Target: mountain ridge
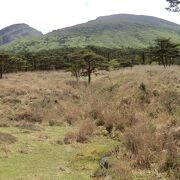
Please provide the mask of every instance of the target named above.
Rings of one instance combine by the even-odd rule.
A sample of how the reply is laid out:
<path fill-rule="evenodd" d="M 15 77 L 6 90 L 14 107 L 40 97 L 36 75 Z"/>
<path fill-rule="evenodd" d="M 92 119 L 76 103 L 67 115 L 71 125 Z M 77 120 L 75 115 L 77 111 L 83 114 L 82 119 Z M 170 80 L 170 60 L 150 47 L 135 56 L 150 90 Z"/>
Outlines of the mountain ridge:
<path fill-rule="evenodd" d="M 0 48 L 13 51 L 28 50 L 33 51 L 45 49 L 52 49 L 64 47 L 84 47 L 90 45 L 104 47 L 112 48 L 131 47 L 142 48 L 146 47 L 153 42 L 153 40 L 160 37 L 167 38 L 171 38 L 173 41 L 178 42 L 180 41 L 180 25 L 163 19 L 151 16 L 140 15 L 124 14 L 115 14 L 113 15 L 105 16 L 101 16 L 95 19 L 84 23 L 73 26 L 55 30 L 44 35 L 40 37 L 36 37 L 32 39 L 23 39 L 12 42 L 12 43 L 2 47 L 2 45 Z"/>

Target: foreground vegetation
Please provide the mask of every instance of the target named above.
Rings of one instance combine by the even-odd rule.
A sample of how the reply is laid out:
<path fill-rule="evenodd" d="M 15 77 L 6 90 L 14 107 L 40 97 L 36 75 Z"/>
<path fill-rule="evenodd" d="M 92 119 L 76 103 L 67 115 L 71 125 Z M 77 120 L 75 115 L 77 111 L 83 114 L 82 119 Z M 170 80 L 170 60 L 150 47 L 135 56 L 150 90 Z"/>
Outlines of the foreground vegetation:
<path fill-rule="evenodd" d="M 86 77 L 83 77 L 78 83 L 70 73 L 61 71 L 31 72 L 22 73 L 6 74 L 0 82 L 0 155 L 0 179 L 94 179 L 179 179 L 179 151 L 180 95 L 180 70 L 178 66 L 174 66 L 166 69 L 160 66 L 135 66 L 135 67 L 109 72 L 100 71 L 98 75 L 93 77 L 94 81 L 91 85 L 87 85 Z"/>
<path fill-rule="evenodd" d="M 10 134 L 16 137 L 17 141 L 13 144 L 1 144 L 0 156 L 1 160 L 0 165 L 0 179 L 4 180 L 15 179 L 26 179 L 30 180 L 35 179 L 77 179 L 90 179 L 91 175 L 99 168 L 99 164 L 100 158 L 114 148 L 118 143 L 108 138 L 102 137 L 94 138 L 89 142 L 85 144 L 80 144 L 76 143 L 67 145 L 63 143 L 63 139 L 66 133 L 71 130 L 71 127 L 49 127 L 39 126 L 39 130 L 36 126 L 36 130 L 32 128 L 15 128 L 11 127 L 1 128 L 1 133 Z"/>

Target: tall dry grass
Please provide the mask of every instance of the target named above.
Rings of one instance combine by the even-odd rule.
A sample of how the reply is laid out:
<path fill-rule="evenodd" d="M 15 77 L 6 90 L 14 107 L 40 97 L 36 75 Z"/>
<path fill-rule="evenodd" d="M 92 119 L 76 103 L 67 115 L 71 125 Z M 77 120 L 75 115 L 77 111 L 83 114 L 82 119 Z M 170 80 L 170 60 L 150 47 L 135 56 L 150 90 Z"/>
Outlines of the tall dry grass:
<path fill-rule="evenodd" d="M 4 79 L 0 81 L 0 126 L 11 125 L 17 125 L 23 122 L 61 125 L 78 126 L 78 130 L 67 135 L 66 139 L 68 143 L 72 140 L 83 142 L 93 135 L 94 129 L 94 125 L 99 126 L 103 126 L 112 138 L 116 137 L 118 140 L 122 141 L 131 158 L 129 160 L 133 162 L 133 167 L 128 168 L 150 168 L 154 167 L 160 172 L 168 172 L 171 178 L 178 178 L 179 162 L 180 131 L 179 127 L 180 123 L 180 67 L 176 66 L 169 67 L 165 69 L 159 66 L 135 66 L 137 67 L 123 69 L 111 72 L 100 72 L 99 76 L 93 78 L 93 83 L 89 86 L 82 80 L 77 84 L 69 74 L 61 71 L 53 72 L 34 72 L 11 74 L 6 75 Z M 116 166 L 121 168 L 121 165 Z"/>

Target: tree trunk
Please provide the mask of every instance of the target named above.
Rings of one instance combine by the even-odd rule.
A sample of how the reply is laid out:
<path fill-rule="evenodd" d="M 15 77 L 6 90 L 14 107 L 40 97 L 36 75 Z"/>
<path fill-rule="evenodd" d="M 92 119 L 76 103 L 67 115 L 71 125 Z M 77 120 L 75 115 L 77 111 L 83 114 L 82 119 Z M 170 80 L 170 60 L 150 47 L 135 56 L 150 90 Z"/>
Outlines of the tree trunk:
<path fill-rule="evenodd" d="M 164 67 L 165 68 L 166 68 L 164 56 L 162 58 L 162 63 Z"/>
<path fill-rule="evenodd" d="M 166 56 L 165 58 L 165 62 L 166 68 L 168 65 L 168 61 Z"/>
<path fill-rule="evenodd" d="M 91 71 L 92 73 L 91 68 L 91 62 L 89 60 L 88 65 L 88 71 L 87 69 L 88 77 L 88 84 L 92 83 L 91 82 Z"/>
<path fill-rule="evenodd" d="M 0 59 L 0 79 L 2 79 L 3 75 L 3 61 L 4 60 Z"/>
<path fill-rule="evenodd" d="M 2 79 L 3 75 L 2 71 L 1 69 L 0 75 L 0 79 Z"/>
<path fill-rule="evenodd" d="M 142 63 L 144 66 L 145 62 L 145 54 L 143 50 L 142 55 Z"/>
<path fill-rule="evenodd" d="M 91 73 L 92 72 L 88 71 L 88 84 L 92 83 L 91 82 Z"/>

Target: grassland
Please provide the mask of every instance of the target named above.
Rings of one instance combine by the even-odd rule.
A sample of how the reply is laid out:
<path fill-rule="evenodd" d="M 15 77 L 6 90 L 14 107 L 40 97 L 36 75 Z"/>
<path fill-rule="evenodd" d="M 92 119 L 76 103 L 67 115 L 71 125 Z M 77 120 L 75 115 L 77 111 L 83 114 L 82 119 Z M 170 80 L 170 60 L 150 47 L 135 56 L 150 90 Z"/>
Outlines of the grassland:
<path fill-rule="evenodd" d="M 14 144 L 4 145 L 1 146 L 1 152 L 0 175 L 0 179 L 30 179 L 78 179 L 89 179 L 93 172 L 97 170 L 99 166 L 98 162 L 102 156 L 113 148 L 117 143 L 110 139 L 103 138 L 95 138 L 87 144 L 77 144 L 69 145 L 63 144 L 63 139 L 69 128 L 61 127 L 47 127 L 42 130 L 33 132 L 16 128 L 1 128 L 1 132 L 8 133 L 17 137 L 18 141 Z"/>
<path fill-rule="evenodd" d="M 132 68 L 128 68 L 110 72 L 101 72 L 96 76 L 93 77 L 93 81 L 91 85 L 86 85 L 86 79 L 81 79 L 78 84 L 70 74 L 62 71 L 42 72 L 32 72 L 8 74 L 0 81 L 0 179 L 4 180 L 25 179 L 45 180 L 58 179 L 121 179 L 179 179 L 179 145 L 180 131 L 179 127 L 180 121 L 180 68 L 176 66 L 169 67 L 165 69 L 159 66 L 137 66 Z"/>

